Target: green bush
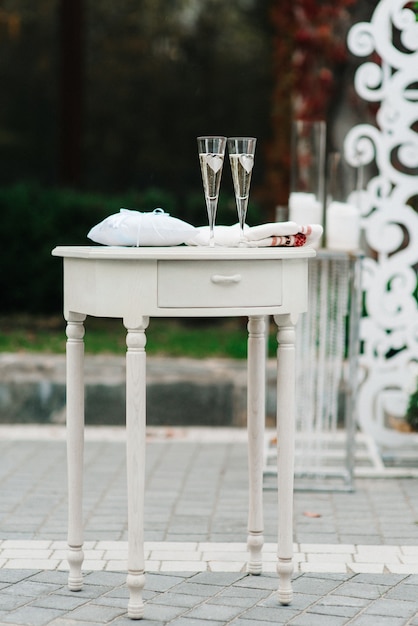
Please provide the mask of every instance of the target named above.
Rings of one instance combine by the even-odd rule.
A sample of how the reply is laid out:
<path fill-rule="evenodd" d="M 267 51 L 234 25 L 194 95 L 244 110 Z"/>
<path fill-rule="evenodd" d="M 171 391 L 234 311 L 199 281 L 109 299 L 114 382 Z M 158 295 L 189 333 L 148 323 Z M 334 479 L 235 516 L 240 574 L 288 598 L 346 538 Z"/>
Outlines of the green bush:
<path fill-rule="evenodd" d="M 406 416 L 406 421 L 413 430 L 418 432 L 418 389 L 410 396 Z"/>
<path fill-rule="evenodd" d="M 36 184 L 21 183 L 7 188 L 0 188 L 1 235 L 2 245 L 0 283 L 2 313 L 22 312 L 43 314 L 60 312 L 62 305 L 62 261 L 51 256 L 52 249 L 58 245 L 92 245 L 91 241 L 86 238 L 90 228 L 111 214 L 117 213 L 121 207 L 150 212 L 159 206 L 174 216 L 196 225 L 207 224 L 206 211 L 202 192 L 192 192 L 181 200 L 169 192 L 158 189 L 150 189 L 140 192 L 134 190 L 120 195 L 105 195 L 93 193 L 84 193 L 68 189 L 46 188 Z M 230 224 L 237 221 L 234 199 L 221 197 L 218 211 L 219 223 Z M 259 210 L 254 206 L 249 211 L 253 224 L 258 222 Z"/>

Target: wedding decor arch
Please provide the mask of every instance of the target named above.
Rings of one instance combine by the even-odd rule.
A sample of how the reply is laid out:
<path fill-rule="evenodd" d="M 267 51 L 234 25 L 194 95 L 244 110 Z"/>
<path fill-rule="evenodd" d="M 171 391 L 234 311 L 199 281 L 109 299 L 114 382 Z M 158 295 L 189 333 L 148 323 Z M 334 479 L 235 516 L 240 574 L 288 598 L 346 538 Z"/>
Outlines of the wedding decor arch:
<path fill-rule="evenodd" d="M 376 124 L 360 124 L 351 128 L 345 139 L 344 154 L 349 164 L 373 173 L 361 196 L 361 216 L 363 235 L 363 246 L 366 256 L 363 266 L 363 315 L 360 326 L 360 383 L 357 408 L 359 427 L 382 448 L 394 448 L 418 442 L 418 435 L 401 432 L 397 427 L 405 414 L 409 396 L 417 388 L 418 338 L 417 277 L 418 255 L 418 4 L 401 0 L 379 0 L 369 22 L 356 23 L 348 33 L 348 47 L 353 54 L 366 59 L 358 68 L 355 75 L 355 90 L 361 98 L 377 105 Z"/>

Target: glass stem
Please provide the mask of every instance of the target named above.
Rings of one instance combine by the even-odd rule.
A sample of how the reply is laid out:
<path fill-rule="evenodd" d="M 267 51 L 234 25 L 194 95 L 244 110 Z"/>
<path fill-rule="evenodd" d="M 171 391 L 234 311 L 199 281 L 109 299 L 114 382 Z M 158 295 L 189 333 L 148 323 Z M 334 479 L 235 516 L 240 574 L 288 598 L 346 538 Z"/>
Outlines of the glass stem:
<path fill-rule="evenodd" d="M 240 229 L 240 234 L 239 243 L 241 244 L 245 242 L 246 240 L 244 232 L 244 228 L 246 216 L 247 211 L 248 197 L 241 197 L 237 196 L 237 204 L 238 214 Z"/>
<path fill-rule="evenodd" d="M 214 230 L 214 229 L 213 225 L 210 225 L 210 229 L 209 246 L 211 247 L 215 247 Z"/>
<path fill-rule="evenodd" d="M 216 197 L 209 197 L 207 201 L 207 206 L 209 226 L 210 233 L 209 238 L 209 247 L 215 247 L 214 228 L 215 221 L 217 208 L 217 204 L 218 198 Z"/>

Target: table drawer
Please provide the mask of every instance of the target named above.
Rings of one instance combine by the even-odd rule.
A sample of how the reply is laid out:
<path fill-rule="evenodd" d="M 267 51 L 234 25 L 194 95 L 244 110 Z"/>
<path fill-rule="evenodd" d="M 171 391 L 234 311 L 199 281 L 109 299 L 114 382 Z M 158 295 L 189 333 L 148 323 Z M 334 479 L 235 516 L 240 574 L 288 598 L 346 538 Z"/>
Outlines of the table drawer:
<path fill-rule="evenodd" d="M 204 308 L 276 306 L 282 304 L 282 260 L 264 260 L 254 263 L 250 260 L 213 261 L 209 260 L 198 260 L 192 263 L 185 261 L 158 261 L 158 306 L 162 308 Z"/>

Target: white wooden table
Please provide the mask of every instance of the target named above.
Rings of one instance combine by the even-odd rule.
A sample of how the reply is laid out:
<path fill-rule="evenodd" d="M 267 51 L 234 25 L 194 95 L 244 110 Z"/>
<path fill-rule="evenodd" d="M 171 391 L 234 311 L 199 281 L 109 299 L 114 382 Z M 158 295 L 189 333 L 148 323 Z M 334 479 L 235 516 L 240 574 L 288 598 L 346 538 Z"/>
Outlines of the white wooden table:
<path fill-rule="evenodd" d="M 265 409 L 265 316 L 273 316 L 278 328 L 277 411 L 278 451 L 278 545 L 279 603 L 290 604 L 292 597 L 294 428 L 295 383 L 295 325 L 298 315 L 307 308 L 308 258 L 316 255 L 312 248 L 214 248 L 196 247 L 135 248 L 111 247 L 56 247 L 51 254 L 64 258 L 64 314 L 67 324 L 67 434 L 69 518 L 68 535 L 69 589 L 76 591 L 82 588 L 83 536 L 82 503 L 84 425 L 84 386 L 83 369 L 84 347 L 84 321 L 87 316 L 121 318 L 127 331 L 126 384 L 127 472 L 128 496 L 128 567 L 127 584 L 130 591 L 128 614 L 133 620 L 143 617 L 142 591 L 145 583 L 143 539 L 144 535 L 144 497 L 146 402 L 146 330 L 150 317 L 211 317 L 248 316 L 248 430 L 249 458 L 248 573 L 260 575 L 262 568 L 263 524 L 262 486 Z"/>

